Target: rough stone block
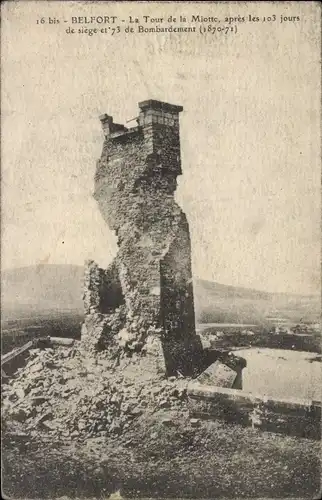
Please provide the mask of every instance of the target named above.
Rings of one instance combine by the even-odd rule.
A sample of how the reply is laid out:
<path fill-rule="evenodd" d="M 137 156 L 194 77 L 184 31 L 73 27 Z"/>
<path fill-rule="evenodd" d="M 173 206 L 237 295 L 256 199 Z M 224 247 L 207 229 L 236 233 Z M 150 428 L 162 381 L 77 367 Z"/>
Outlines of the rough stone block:
<path fill-rule="evenodd" d="M 226 365 L 218 360 L 211 365 L 196 379 L 198 383 L 202 385 L 206 385 L 229 388 L 233 387 L 235 381 L 237 377 L 237 372 L 233 370 Z"/>

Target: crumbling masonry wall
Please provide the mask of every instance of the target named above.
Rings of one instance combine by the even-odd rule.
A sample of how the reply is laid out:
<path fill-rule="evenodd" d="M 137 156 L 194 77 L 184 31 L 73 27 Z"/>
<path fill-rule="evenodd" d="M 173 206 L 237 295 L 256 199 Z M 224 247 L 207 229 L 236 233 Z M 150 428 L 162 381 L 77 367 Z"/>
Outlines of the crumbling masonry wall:
<path fill-rule="evenodd" d="M 116 336 L 125 352 L 144 351 L 149 335 L 157 335 L 161 344 L 167 373 L 189 375 L 196 373 L 201 362 L 202 350 L 200 339 L 195 332 L 195 325 L 189 228 L 186 216 L 174 200 L 174 195 L 177 185 L 177 176 L 181 174 L 179 123 L 179 113 L 183 107 L 150 100 L 139 103 L 140 111 L 136 127 L 127 129 L 122 125 L 113 123 L 113 118 L 106 114 L 100 117 L 105 138 L 101 157 L 97 164 L 94 195 L 105 222 L 117 234 L 119 250 L 116 257 L 108 270 L 102 270 L 93 262 L 87 262 L 84 291 L 85 319 L 82 332 L 82 338 L 89 348 L 108 348 Z"/>

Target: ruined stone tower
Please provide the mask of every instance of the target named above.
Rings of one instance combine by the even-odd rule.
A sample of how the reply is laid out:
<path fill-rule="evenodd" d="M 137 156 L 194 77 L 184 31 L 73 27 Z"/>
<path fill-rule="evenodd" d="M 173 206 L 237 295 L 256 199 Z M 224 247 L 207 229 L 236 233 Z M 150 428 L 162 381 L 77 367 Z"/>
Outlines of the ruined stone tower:
<path fill-rule="evenodd" d="M 107 270 L 100 269 L 94 262 L 87 262 L 84 297 L 85 317 L 81 338 L 89 348 L 108 348 L 115 337 L 125 352 L 144 352 L 149 335 L 157 335 L 160 340 L 167 374 L 191 375 L 197 371 L 202 351 L 201 342 L 195 331 L 195 324 L 189 227 L 185 215 L 174 199 L 178 175 L 182 174 L 180 153 L 179 114 L 184 108 L 154 100 L 139 103 L 140 111 L 136 127 L 128 129 L 122 125 L 113 122 L 113 117 L 105 114 L 100 117 L 105 138 L 101 157 L 97 164 L 94 195 L 105 222 L 117 234 L 119 250 L 116 257 Z"/>

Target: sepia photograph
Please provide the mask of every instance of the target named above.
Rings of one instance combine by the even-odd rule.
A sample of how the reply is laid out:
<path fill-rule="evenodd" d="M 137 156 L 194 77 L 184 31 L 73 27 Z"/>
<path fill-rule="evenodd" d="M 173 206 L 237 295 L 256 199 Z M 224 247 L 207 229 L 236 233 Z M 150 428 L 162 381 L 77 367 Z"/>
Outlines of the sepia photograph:
<path fill-rule="evenodd" d="M 155 2 L 8 0 L 1 5 L 1 343 L 2 497 L 9 500 L 148 499 L 319 499 L 321 492 L 321 7 L 320 2 Z"/>

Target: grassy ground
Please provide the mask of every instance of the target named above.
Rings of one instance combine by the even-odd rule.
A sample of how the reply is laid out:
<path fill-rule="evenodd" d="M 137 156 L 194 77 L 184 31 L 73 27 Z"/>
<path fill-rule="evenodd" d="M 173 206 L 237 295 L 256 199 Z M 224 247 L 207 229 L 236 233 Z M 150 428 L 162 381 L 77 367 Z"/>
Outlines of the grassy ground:
<path fill-rule="evenodd" d="M 295 438 L 229 425 L 222 422 L 203 421 L 198 428 L 193 428 L 187 419 L 176 420 L 175 416 L 159 413 L 137 423 L 137 428 L 125 437 L 108 441 L 104 438 L 89 439 L 85 442 L 58 444 L 39 438 L 14 438 L 7 435 L 3 447 L 3 493 L 9 498 L 57 498 L 64 496 L 71 498 L 108 498 L 111 493 L 120 490 L 122 497 L 187 498 L 258 497 L 277 498 L 282 497 L 317 498 L 319 493 L 320 467 L 320 442 Z M 162 420 L 166 416 L 172 418 L 172 425 L 165 426 Z"/>

